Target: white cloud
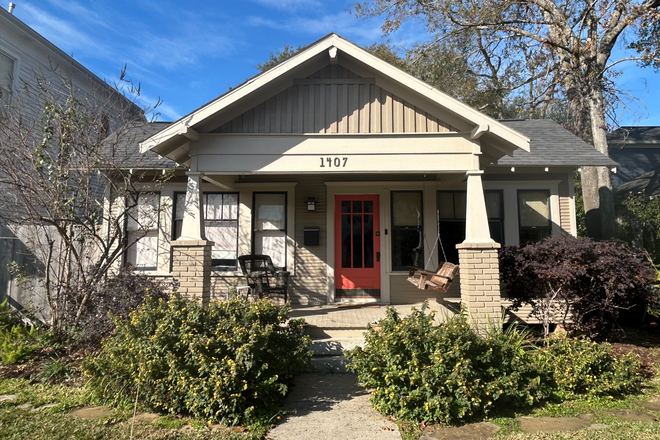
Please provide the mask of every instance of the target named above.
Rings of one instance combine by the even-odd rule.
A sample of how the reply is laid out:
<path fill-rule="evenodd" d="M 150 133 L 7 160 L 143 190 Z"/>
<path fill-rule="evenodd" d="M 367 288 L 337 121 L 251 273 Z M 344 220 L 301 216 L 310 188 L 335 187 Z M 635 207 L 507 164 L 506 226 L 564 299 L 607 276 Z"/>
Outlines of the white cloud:
<path fill-rule="evenodd" d="M 360 44 L 370 44 L 380 39 L 382 33 L 379 25 L 372 21 L 358 20 L 353 16 L 345 12 L 341 12 L 335 14 L 323 16 L 319 18 L 299 17 L 290 17 L 285 19 L 279 20 L 268 19 L 263 17 L 253 16 L 247 18 L 246 24 L 253 27 L 264 27 L 280 31 L 286 31 L 290 33 L 302 33 L 315 35 L 319 37 L 333 32 Z"/>
<path fill-rule="evenodd" d="M 70 22 L 58 18 L 28 3 L 21 4 L 21 19 L 36 31 L 60 48 L 66 52 L 96 53 L 107 54 L 108 51 L 92 37 L 84 32 L 79 30 L 77 26 Z"/>

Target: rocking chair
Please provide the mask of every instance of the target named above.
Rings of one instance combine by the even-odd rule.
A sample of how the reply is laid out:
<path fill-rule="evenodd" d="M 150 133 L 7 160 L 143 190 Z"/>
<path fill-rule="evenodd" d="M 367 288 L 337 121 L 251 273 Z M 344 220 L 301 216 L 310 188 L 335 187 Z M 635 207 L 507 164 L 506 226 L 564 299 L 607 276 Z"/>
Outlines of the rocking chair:
<path fill-rule="evenodd" d="M 443 293 L 447 292 L 452 282 L 459 270 L 459 266 L 448 262 L 440 263 L 436 272 L 427 271 L 423 269 L 411 266 L 408 266 L 409 270 L 409 275 L 407 280 L 421 290 L 432 290 Z M 420 276 L 415 276 L 417 272 Z"/>
<path fill-rule="evenodd" d="M 259 298 L 263 298 L 264 294 L 268 296 L 275 295 L 283 295 L 285 303 L 288 298 L 287 294 L 288 286 L 289 272 L 285 271 L 277 271 L 273 265 L 271 257 L 267 255 L 244 255 L 238 257 L 239 264 L 241 268 L 243 275 L 247 280 L 247 284 L 251 288 L 253 292 L 256 292 Z"/>

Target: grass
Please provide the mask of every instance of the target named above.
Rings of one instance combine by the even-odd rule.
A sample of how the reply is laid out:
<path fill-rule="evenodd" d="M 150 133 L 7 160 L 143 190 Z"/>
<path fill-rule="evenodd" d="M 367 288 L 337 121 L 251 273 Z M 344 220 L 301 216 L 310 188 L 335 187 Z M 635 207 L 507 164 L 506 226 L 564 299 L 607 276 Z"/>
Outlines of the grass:
<path fill-rule="evenodd" d="M 75 388 L 62 385 L 32 384 L 24 380 L 0 379 L 0 395 L 12 394 L 17 396 L 15 400 L 0 403 L 0 438 L 9 440 L 30 438 L 30 440 L 53 440 L 74 438 L 78 440 L 122 440 L 129 439 L 132 425 L 132 409 L 128 407 L 116 409 L 108 418 L 99 420 L 85 420 L 72 418 L 69 414 L 73 409 L 96 404 L 85 387 Z M 165 416 L 150 424 L 136 423 L 133 429 L 133 438 L 151 440 L 163 439 L 192 440 L 241 440 L 262 438 L 266 431 L 264 427 L 256 427 L 250 431 L 238 432 L 234 429 L 221 427 L 212 430 L 202 422 L 190 418 Z M 39 407 L 48 404 L 57 404 L 53 407 L 38 411 Z M 27 403 L 37 410 L 18 408 Z"/>
<path fill-rule="evenodd" d="M 660 439 L 660 422 L 627 422 L 606 413 L 607 410 L 616 409 L 628 409 L 642 411 L 660 418 L 660 413 L 655 413 L 639 406 L 637 402 L 660 397 L 660 381 L 656 380 L 650 383 L 644 394 L 635 395 L 613 400 L 605 398 L 568 401 L 556 404 L 549 403 L 540 407 L 525 415 L 533 417 L 575 417 L 586 414 L 593 414 L 590 424 L 600 424 L 607 425 L 607 428 L 590 430 L 586 429 L 570 432 L 550 432 L 524 433 L 520 432 L 519 423 L 515 417 L 503 417 L 487 420 L 501 427 L 495 438 L 513 440 L 531 440 L 572 439 L 585 440 L 592 439 L 605 440 Z"/>

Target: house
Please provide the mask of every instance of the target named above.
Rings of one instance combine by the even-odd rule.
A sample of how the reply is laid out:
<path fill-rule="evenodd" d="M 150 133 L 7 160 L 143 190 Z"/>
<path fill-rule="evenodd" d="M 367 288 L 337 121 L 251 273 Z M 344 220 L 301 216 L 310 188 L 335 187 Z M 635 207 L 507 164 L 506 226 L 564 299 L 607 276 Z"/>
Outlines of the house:
<path fill-rule="evenodd" d="M 145 197 L 145 205 L 164 206 L 158 228 L 127 258 L 140 269 L 155 276 L 172 276 L 180 280 L 182 293 L 209 298 L 243 282 L 236 257 L 247 254 L 269 254 L 276 266 L 291 272 L 289 296 L 294 303 L 309 304 L 377 302 L 387 304 L 413 303 L 429 297 L 461 299 L 476 320 L 499 316 L 501 304 L 497 252 L 502 244 L 514 244 L 564 233 L 576 235 L 573 172 L 580 166 L 614 166 L 614 162 L 549 119 L 496 121 L 403 72 L 336 34 L 330 34 L 269 70 L 258 75 L 142 140 L 141 152 L 154 152 L 184 167 L 156 197 Z M 460 263 L 460 278 L 445 295 L 418 289 L 406 281 L 409 265 L 434 269 L 444 260 Z"/>
<path fill-rule="evenodd" d="M 610 157 L 617 163 L 617 173 L 612 176 L 612 185 L 621 192 L 639 192 L 644 191 L 650 195 L 660 194 L 660 126 L 622 126 L 608 135 L 608 141 Z"/>
<path fill-rule="evenodd" d="M 12 117 L 24 128 L 26 136 L 32 136 L 36 143 L 42 138 L 41 123 L 43 118 L 44 98 L 56 100 L 63 99 L 74 94 L 88 105 L 98 105 L 104 133 L 99 135 L 111 134 L 122 123 L 127 114 L 137 120 L 144 120 L 144 111 L 41 35 L 14 16 L 10 11 L 0 9 L 0 118 L 5 118 L 2 127 L 7 130 L 10 124 L 7 120 Z M 23 225 L 7 222 L 0 225 L 0 302 L 8 299 L 9 303 L 18 308 L 30 304 L 41 310 L 45 308 L 45 299 L 38 290 L 31 289 L 39 283 L 20 284 L 8 271 L 8 264 L 13 261 L 29 275 L 37 275 L 44 271 L 43 258 L 35 249 L 34 242 L 36 238 Z M 1 132 L 0 145 L 11 151 L 14 145 L 7 145 L 8 131 Z M 2 188 L 3 194 L 7 193 L 7 188 Z"/>

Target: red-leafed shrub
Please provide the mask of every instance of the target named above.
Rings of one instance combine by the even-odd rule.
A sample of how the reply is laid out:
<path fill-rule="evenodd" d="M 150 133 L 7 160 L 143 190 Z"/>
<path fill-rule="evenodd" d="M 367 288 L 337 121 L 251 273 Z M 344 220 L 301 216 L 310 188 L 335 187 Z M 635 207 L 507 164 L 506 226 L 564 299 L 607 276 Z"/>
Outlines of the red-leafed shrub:
<path fill-rule="evenodd" d="M 612 331 L 620 312 L 638 304 L 656 301 L 657 292 L 650 287 L 655 278 L 653 269 L 646 259 L 633 252 L 626 244 L 616 241 L 597 241 L 569 236 L 550 237 L 542 242 L 528 244 L 520 247 L 514 246 L 505 247 L 500 255 L 501 280 L 515 310 L 524 304 L 532 305 L 533 312 L 545 325 L 546 333 L 550 322 L 561 323 L 573 331 L 583 333 L 592 338 L 605 338 Z"/>

